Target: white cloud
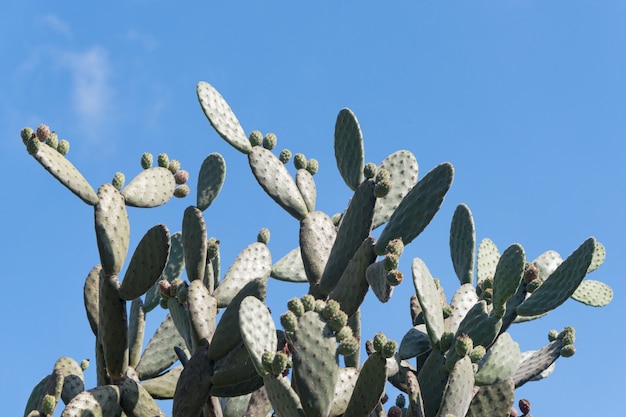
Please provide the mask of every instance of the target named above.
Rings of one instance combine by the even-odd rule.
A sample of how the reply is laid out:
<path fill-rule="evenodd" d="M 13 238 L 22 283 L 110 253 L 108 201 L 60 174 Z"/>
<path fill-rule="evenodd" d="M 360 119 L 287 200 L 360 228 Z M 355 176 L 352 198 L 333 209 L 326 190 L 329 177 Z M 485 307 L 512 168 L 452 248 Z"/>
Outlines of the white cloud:
<path fill-rule="evenodd" d="M 67 24 L 61 19 L 57 16 L 52 14 L 43 15 L 37 18 L 46 26 L 56 32 L 68 37 L 72 37 L 72 32 L 68 24 Z"/>

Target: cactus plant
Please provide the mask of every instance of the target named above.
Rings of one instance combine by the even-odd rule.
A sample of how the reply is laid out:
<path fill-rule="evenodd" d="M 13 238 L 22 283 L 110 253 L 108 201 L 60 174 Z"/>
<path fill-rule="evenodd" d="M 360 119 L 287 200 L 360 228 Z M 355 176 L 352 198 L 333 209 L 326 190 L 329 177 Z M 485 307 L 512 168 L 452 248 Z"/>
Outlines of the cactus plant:
<path fill-rule="evenodd" d="M 342 215 L 334 217 L 315 209 L 317 160 L 295 154 L 296 178 L 288 170 L 289 151 L 273 154 L 277 136 L 254 131 L 247 135 L 232 110 L 213 86 L 201 81 L 196 92 L 203 111 L 220 137 L 246 156 L 253 175 L 267 195 L 298 222 L 299 246 L 273 264 L 267 228 L 242 250 L 224 275 L 220 276 L 219 240 L 208 238 L 205 216 L 224 184 L 226 165 L 223 156 L 213 152 L 204 160 L 198 174 L 196 202 L 182 212 L 182 231 L 171 234 L 164 224 L 146 231 L 124 271 L 130 244 L 130 222 L 126 206 L 148 208 L 166 204 L 173 195 L 184 196 L 188 172 L 165 154 L 158 155 L 158 167 L 152 167 L 152 154 L 142 155 L 142 171 L 125 186 L 121 176 L 95 190 L 58 147 L 46 146 L 52 133 L 46 125 L 22 130 L 21 137 L 30 155 L 93 210 L 99 259 L 84 283 L 84 305 L 95 338 L 97 387 L 85 390 L 82 366 L 67 357 L 58 360 L 51 373 L 36 384 L 26 406 L 25 416 L 51 415 L 64 402 L 63 416 L 87 415 L 165 416 L 155 399 L 173 399 L 172 416 L 265 416 L 273 409 L 277 416 L 329 417 L 338 416 L 366 417 L 383 413 L 384 394 L 391 384 L 402 393 L 388 415 L 443 416 L 509 415 L 516 389 L 529 381 L 547 377 L 558 357 L 569 357 L 575 353 L 573 328 L 551 333 L 549 344 L 535 351 L 523 352 L 507 330 L 511 325 L 545 315 L 570 298 L 589 305 L 602 306 L 611 302 L 612 291 L 604 282 L 583 279 L 603 263 L 605 248 L 592 237 L 564 260 L 552 250 L 529 263 L 521 244 L 510 245 L 501 255 L 492 240 L 484 239 L 476 249 L 476 230 L 469 206 L 459 205 L 452 219 L 450 238 L 451 262 L 461 284 L 448 303 L 442 288 L 421 259 L 413 258 L 411 270 L 416 295 L 410 299 L 412 324 L 399 345 L 380 332 L 361 340 L 361 307 L 370 288 L 381 302 L 389 302 L 395 286 L 402 285 L 401 252 L 426 228 L 442 204 L 455 174 L 451 163 L 441 163 L 418 181 L 416 160 L 409 151 L 398 151 L 377 165 L 364 162 L 363 134 L 352 110 L 340 110 L 335 126 L 335 154 L 340 175 L 354 194 Z M 309 284 L 305 294 L 291 298 L 277 328 L 265 301 L 269 279 Z M 169 311 L 142 352 L 146 318 L 158 304 Z M 377 238 L 372 230 L 384 224 Z M 359 361 L 364 347 L 368 358 Z"/>

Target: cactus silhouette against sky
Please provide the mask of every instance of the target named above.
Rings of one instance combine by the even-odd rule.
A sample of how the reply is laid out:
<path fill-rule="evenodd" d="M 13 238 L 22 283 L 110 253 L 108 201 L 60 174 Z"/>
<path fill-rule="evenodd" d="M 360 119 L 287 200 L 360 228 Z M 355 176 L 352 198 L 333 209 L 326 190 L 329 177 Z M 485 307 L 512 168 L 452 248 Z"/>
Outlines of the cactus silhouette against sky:
<path fill-rule="evenodd" d="M 515 243 L 501 252 L 489 238 L 478 242 L 470 208 L 459 204 L 450 223 L 450 255 L 459 284 L 449 299 L 422 259 L 404 260 L 403 251 L 428 225 L 441 206 L 454 178 L 454 167 L 445 161 L 419 178 L 417 160 L 409 150 L 396 151 L 377 164 L 364 160 L 363 137 L 355 114 L 343 108 L 336 119 L 334 151 L 340 175 L 354 194 L 342 214 L 332 215 L 316 210 L 318 161 L 277 146 L 276 134 L 253 131 L 247 135 L 229 106 L 213 86 L 203 81 L 196 86 L 199 104 L 216 132 L 237 151 L 247 156 L 252 174 L 268 196 L 299 223 L 298 246 L 276 261 L 267 246 L 271 231 L 262 228 L 256 241 L 246 246 L 227 269 L 220 262 L 220 239 L 206 236 L 210 207 L 224 184 L 227 166 L 222 155 L 211 152 L 200 166 L 195 194 L 186 183 L 189 174 L 178 161 L 163 155 L 141 155 L 142 171 L 127 183 L 122 172 L 96 190 L 68 159 L 69 144 L 44 125 L 22 129 L 21 136 L 27 150 L 49 173 L 93 209 L 99 261 L 86 275 L 84 286 L 85 311 L 94 336 L 97 387 L 85 390 L 83 372 L 88 364 L 63 356 L 34 388 L 23 415 L 29 417 L 51 415 L 63 406 L 62 416 L 100 415 L 107 416 L 266 416 L 273 412 L 279 417 L 385 416 L 385 393 L 392 388 L 403 392 L 394 405 L 406 416 L 508 416 L 515 401 L 515 388 L 550 376 L 555 360 L 575 354 L 573 327 L 549 332 L 544 348 L 523 352 L 507 330 L 513 325 L 542 317 L 570 298 L 591 306 L 604 306 L 612 300 L 612 289 L 602 282 L 585 278 L 603 264 L 606 249 L 591 237 L 564 259 L 552 250 L 529 261 L 522 246 Z M 376 334 L 361 334 L 362 302 L 370 290 L 380 302 L 401 302 L 410 307 L 412 325 L 400 341 L 388 340 L 382 328 Z M 165 204 L 174 196 L 196 201 L 182 212 L 182 230 L 172 232 L 163 223 L 148 229 L 127 262 L 131 227 L 126 207 L 150 208 Z M 270 278 L 293 283 L 293 295 L 276 323 L 265 302 Z M 145 322 L 156 307 L 169 312 L 144 348 Z M 415 295 L 409 300 L 393 299 L 394 287 L 414 283 Z M 403 276 L 399 263 L 411 264 L 411 278 Z M 172 399 L 171 410 L 161 410 L 162 399 Z"/>

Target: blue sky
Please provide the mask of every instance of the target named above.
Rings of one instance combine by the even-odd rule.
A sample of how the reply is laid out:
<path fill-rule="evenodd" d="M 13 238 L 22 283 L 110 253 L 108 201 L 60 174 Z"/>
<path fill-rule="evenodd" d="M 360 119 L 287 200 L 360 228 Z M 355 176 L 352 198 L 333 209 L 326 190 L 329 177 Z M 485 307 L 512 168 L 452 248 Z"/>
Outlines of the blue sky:
<path fill-rule="evenodd" d="M 94 342 L 81 304 L 84 277 L 98 260 L 91 209 L 49 176 L 25 151 L 18 134 L 22 127 L 47 123 L 72 145 L 68 157 L 96 188 L 121 170 L 130 178 L 139 172 L 142 152 L 167 153 L 191 173 L 192 191 L 201 162 L 211 152 L 220 152 L 227 161 L 227 179 L 221 194 L 205 214 L 209 236 L 220 238 L 225 265 L 266 226 L 273 232 L 269 246 L 276 260 L 297 245 L 298 223 L 273 203 L 254 182 L 245 158 L 216 136 L 197 103 L 194 86 L 201 80 L 212 83 L 230 103 L 246 131 L 276 132 L 279 146 L 319 160 L 317 208 L 331 214 L 342 211 L 351 195 L 335 168 L 332 139 L 336 114 L 347 106 L 357 115 L 364 135 L 366 161 L 379 162 L 397 149 L 411 150 L 419 161 L 421 177 L 440 162 L 451 161 L 457 174 L 440 212 L 422 235 L 409 246 L 399 268 L 410 276 L 410 259 L 418 255 L 440 279 L 450 298 L 458 283 L 449 260 L 448 235 L 452 214 L 459 203 L 466 203 L 473 211 L 478 240 L 488 236 L 503 250 L 515 241 L 523 245 L 530 259 L 551 248 L 566 256 L 591 235 L 607 247 L 607 261 L 592 277 L 609 283 L 616 293 L 612 305 L 598 310 L 570 301 L 544 319 L 517 326 L 512 333 L 524 350 L 541 348 L 550 329 L 572 325 L 577 329 L 576 356 L 558 361 L 556 371 L 548 380 L 527 384 L 517 395 L 531 399 L 534 415 L 607 415 L 621 408 L 621 376 L 626 370 L 619 351 L 626 340 L 616 318 L 624 312 L 624 287 L 626 177 L 623 172 L 626 99 L 626 5 L 622 2 L 511 1 L 433 2 L 326 2 L 297 6 L 289 2 L 186 3 L 175 7 L 171 2 L 131 0 L 106 3 L 22 1 L 0 5 L 0 148 L 12 179 L 5 188 L 3 269 L 6 295 L 1 307 L 2 355 L 6 361 L 0 385 L 0 402 L 6 415 L 20 415 L 33 385 L 50 372 L 57 357 L 93 358 Z M 382 330 L 399 341 L 410 326 L 408 298 L 414 290 L 408 279 L 384 306 L 368 295 L 364 338 Z M 179 230 L 183 210 L 195 202 L 189 197 L 152 210 L 130 209 L 132 248 L 152 225 L 165 222 L 172 232 Z M 268 299 L 274 311 L 283 312 L 287 298 L 305 293 L 305 287 L 273 284 Z M 149 336 L 162 317 L 162 310 L 148 314 Z M 95 370 L 87 370 L 87 386 L 94 386 Z"/>

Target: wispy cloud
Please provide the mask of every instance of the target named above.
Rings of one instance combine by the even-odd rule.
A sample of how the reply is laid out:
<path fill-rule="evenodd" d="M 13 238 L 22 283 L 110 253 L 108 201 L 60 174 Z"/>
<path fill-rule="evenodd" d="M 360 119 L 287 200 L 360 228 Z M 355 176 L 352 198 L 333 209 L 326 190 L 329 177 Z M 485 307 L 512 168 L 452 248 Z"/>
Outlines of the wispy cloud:
<path fill-rule="evenodd" d="M 72 32 L 70 27 L 67 23 L 57 16 L 52 14 L 45 14 L 47 15 L 42 15 L 37 18 L 43 25 L 58 33 L 63 35 L 67 37 L 72 37 Z"/>
<path fill-rule="evenodd" d="M 133 29 L 128 31 L 125 35 L 125 39 L 131 42 L 138 44 L 146 50 L 150 52 L 154 50 L 158 47 L 158 42 L 152 37 L 146 34 Z"/>

